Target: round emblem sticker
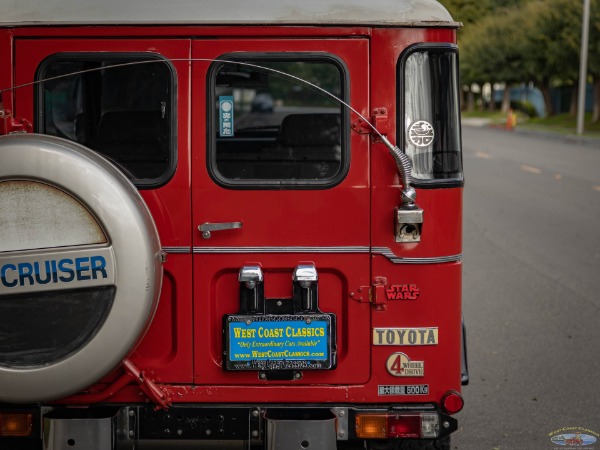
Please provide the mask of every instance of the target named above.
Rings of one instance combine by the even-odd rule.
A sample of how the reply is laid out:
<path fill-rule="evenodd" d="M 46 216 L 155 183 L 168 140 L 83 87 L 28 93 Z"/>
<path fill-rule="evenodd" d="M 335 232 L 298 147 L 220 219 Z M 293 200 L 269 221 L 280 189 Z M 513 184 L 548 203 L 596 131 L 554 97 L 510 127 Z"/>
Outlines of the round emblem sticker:
<path fill-rule="evenodd" d="M 425 147 L 429 145 L 434 141 L 435 135 L 434 130 L 432 125 L 426 121 L 415 121 L 409 128 L 408 131 L 408 138 L 412 144 L 418 147 Z"/>
<path fill-rule="evenodd" d="M 221 107 L 222 111 L 227 112 L 231 111 L 233 107 L 232 102 L 228 101 L 223 101 L 221 105 Z"/>

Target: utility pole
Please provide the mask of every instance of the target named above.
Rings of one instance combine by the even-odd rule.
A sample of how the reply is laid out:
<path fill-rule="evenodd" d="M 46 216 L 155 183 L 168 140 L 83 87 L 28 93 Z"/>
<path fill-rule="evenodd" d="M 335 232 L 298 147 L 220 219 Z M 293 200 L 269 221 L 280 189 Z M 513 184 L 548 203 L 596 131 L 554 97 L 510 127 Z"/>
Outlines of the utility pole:
<path fill-rule="evenodd" d="M 582 136 L 584 129 L 585 103 L 586 92 L 587 70 L 588 49 L 589 33 L 590 0 L 584 0 L 583 4 L 582 25 L 580 60 L 579 83 L 578 101 L 577 122 L 577 134 Z"/>

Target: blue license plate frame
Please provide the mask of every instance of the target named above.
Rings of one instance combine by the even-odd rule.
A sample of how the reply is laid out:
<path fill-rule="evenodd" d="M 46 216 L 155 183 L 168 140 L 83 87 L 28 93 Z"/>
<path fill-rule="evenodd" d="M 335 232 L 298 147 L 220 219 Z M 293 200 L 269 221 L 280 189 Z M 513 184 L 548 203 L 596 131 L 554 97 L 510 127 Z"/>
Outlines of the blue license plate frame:
<path fill-rule="evenodd" d="M 234 315 L 224 315 L 223 322 L 224 359 L 223 364 L 225 369 L 234 371 L 247 370 L 270 371 L 293 370 L 327 370 L 335 367 L 335 316 L 330 314 L 258 315 Z"/>

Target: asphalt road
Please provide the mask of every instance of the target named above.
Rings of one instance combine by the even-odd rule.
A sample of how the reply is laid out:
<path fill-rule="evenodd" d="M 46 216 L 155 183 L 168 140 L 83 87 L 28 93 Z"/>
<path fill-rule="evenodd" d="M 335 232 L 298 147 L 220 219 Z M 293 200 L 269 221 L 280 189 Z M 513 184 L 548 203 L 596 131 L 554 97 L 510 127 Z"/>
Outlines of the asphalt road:
<path fill-rule="evenodd" d="M 465 126 L 463 130 L 464 164 L 465 168 L 463 309 L 467 328 L 471 385 L 463 388 L 466 407 L 458 416 L 460 429 L 453 437 L 452 448 L 463 450 L 525 450 L 563 448 L 552 443 L 550 434 L 572 426 L 600 434 L 600 143 L 584 144 L 560 138 Z M 597 443 L 584 448 L 600 449 L 600 436 Z"/>

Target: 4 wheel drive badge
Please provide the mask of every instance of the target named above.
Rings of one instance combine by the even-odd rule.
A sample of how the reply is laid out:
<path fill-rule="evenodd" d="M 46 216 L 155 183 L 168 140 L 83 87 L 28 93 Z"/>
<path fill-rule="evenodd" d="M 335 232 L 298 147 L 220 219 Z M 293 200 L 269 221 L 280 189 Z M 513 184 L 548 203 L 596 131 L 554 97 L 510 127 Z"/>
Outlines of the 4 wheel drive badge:
<path fill-rule="evenodd" d="M 411 124 L 408 130 L 408 138 L 412 144 L 418 147 L 425 147 L 431 144 L 435 137 L 435 133 L 433 127 L 429 122 L 421 120 L 422 121 L 417 121 Z"/>
<path fill-rule="evenodd" d="M 397 377 L 424 377 L 424 361 L 411 361 L 409 357 L 404 353 L 398 352 L 392 354 L 387 358 L 386 367 L 390 374 Z"/>

